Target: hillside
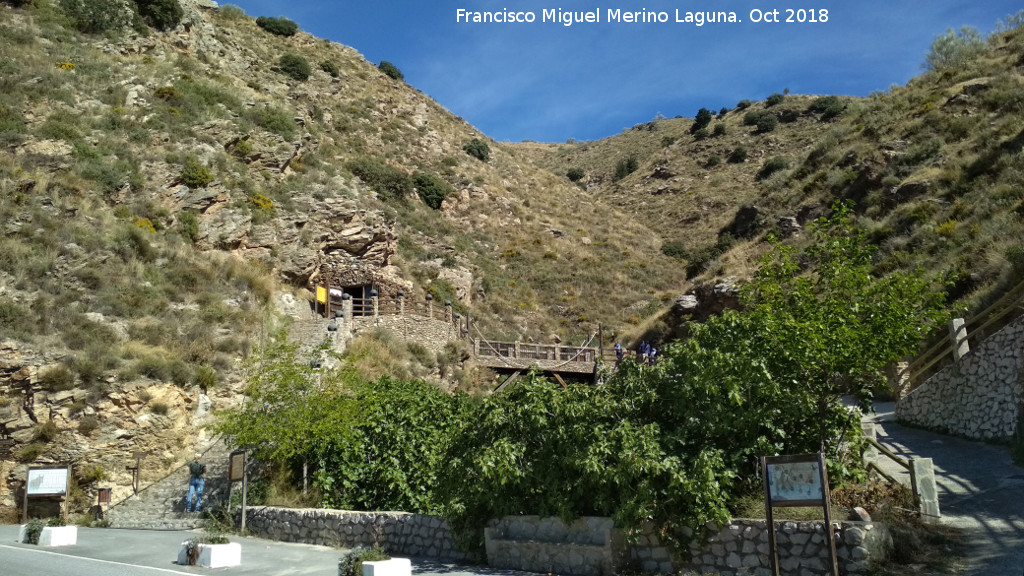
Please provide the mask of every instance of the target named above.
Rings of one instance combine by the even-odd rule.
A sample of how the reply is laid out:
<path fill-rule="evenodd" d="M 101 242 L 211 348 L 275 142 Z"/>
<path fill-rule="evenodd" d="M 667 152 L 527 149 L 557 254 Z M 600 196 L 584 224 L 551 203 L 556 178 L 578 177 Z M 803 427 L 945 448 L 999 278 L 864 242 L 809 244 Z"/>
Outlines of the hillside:
<path fill-rule="evenodd" d="M 714 112 L 703 132 L 692 133 L 692 118 L 657 119 L 598 142 L 497 144 L 402 80 L 399 71 L 369 62 L 351 48 L 265 22 L 208 0 L 182 0 L 183 17 L 161 31 L 115 0 L 4 0 L 0 5 L 0 417 L 14 444 L 0 446 L 0 473 L 13 485 L 28 461 L 90 461 L 78 480 L 83 486 L 104 479 L 127 491 L 124 461 L 133 450 L 147 450 L 144 474 L 157 478 L 207 438 L 200 430 L 210 407 L 197 402 L 198 390 L 208 390 L 217 408 L 238 403 L 245 359 L 273 325 L 282 302 L 303 302 L 317 282 L 378 290 L 382 298 L 451 300 L 488 338 L 580 342 L 599 329 L 628 341 L 642 333 L 667 334 L 657 317 L 688 289 L 728 276 L 744 279 L 772 233 L 800 238 L 799 227 L 827 212 L 834 199 L 854 200 L 861 223 L 879 246 L 876 272 L 917 266 L 950 279 L 950 298 L 977 307 L 1024 271 L 1024 154 L 1024 31 L 1014 27 L 909 83 L 865 99 L 786 95 Z M 31 390 L 42 391 L 53 413 L 29 414 Z M 107 6 L 106 12 L 76 12 L 75 6 Z"/>
<path fill-rule="evenodd" d="M 694 282 L 725 276 L 745 277 L 766 247 L 766 235 L 787 236 L 826 212 L 835 200 L 853 200 L 861 224 L 878 246 L 876 272 L 920 267 L 950 281 L 949 298 L 971 308 L 981 307 L 1024 272 L 1024 155 L 1020 152 L 1024 138 L 1024 32 L 1012 17 L 1003 31 L 978 44 L 960 41 L 952 54 L 930 54 L 938 66 L 905 85 L 861 99 L 778 94 L 759 102 L 742 101 L 731 108 L 715 109 L 705 129 L 691 134 L 692 118 L 657 119 L 601 141 L 558 144 L 523 143 L 506 146 L 556 173 L 584 172 L 580 182 L 591 196 L 648 222 L 661 234 L 663 251 L 678 258 Z M 625 175 L 615 170 L 632 157 L 636 170 Z M 775 118 L 757 125 L 766 114 Z"/>
<path fill-rule="evenodd" d="M 144 472 L 157 476 L 197 443 L 195 392 L 208 388 L 218 407 L 236 403 L 242 365 L 280 301 L 308 299 L 315 282 L 375 287 L 386 300 L 405 290 L 408 299 L 422 301 L 428 293 L 472 314 L 481 333 L 493 338 L 583 341 L 603 323 L 614 328 L 641 321 L 671 297 L 684 275 L 674 260 L 659 253 L 659 237 L 630 216 L 600 205 L 565 179 L 516 158 L 418 91 L 366 60 L 353 49 L 303 33 L 272 34 L 238 8 L 201 0 L 185 0 L 182 20 L 165 32 L 148 26 L 119 2 L 92 0 L 84 4 L 12 1 L 0 4 L 0 301 L 0 422 L 12 423 L 14 443 L 0 471 L 5 477 L 18 461 L 66 461 L 92 454 L 93 476 L 126 485 L 122 461 L 135 448 L 159 456 L 144 461 Z M 25 386 L 41 388 L 59 407 L 45 431 L 22 408 Z M 99 13 L 76 13 L 72 6 L 110 5 Z"/>

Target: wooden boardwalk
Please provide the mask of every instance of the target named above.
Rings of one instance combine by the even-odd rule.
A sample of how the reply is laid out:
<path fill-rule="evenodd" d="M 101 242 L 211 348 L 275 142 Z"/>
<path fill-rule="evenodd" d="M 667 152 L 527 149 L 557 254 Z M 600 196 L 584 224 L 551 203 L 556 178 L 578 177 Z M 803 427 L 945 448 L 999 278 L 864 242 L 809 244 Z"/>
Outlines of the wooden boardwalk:
<path fill-rule="evenodd" d="M 476 339 L 473 343 L 473 354 L 478 364 L 496 369 L 513 370 L 522 370 L 537 369 L 545 372 L 581 374 L 594 374 L 599 360 L 615 362 L 613 351 L 610 359 L 606 357 L 608 352 L 595 347 L 579 347 L 556 344 L 537 344 L 518 342 L 507 342 Z"/>

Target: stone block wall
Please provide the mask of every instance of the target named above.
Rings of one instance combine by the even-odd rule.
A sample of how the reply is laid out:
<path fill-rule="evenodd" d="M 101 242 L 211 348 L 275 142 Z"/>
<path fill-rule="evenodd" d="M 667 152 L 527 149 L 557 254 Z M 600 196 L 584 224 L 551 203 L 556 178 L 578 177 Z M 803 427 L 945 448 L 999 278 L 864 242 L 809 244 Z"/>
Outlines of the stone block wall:
<path fill-rule="evenodd" d="M 1021 415 L 1022 387 L 1024 364 L 1024 317 L 1020 317 L 987 339 L 958 361 L 944 368 L 897 402 L 895 411 L 898 418 L 915 425 L 973 439 L 1011 439 L 1016 432 Z"/>
<path fill-rule="evenodd" d="M 512 516 L 493 521 L 485 530 L 485 543 L 489 567 L 575 576 L 612 576 L 622 564 L 626 550 L 624 540 L 611 519 L 604 517 L 581 517 L 569 526 L 557 518 L 543 518 L 536 516 Z"/>
<path fill-rule="evenodd" d="M 443 309 L 435 318 L 413 314 L 381 314 L 375 317 L 371 316 L 355 317 L 351 318 L 349 328 L 355 336 L 360 332 L 377 328 L 388 330 L 396 334 L 399 338 L 418 343 L 435 352 L 441 351 L 446 343 L 461 338 L 460 327 L 454 320 L 446 320 Z"/>
<path fill-rule="evenodd" d="M 246 528 L 256 536 L 274 540 L 351 548 L 357 546 L 373 547 L 379 546 L 392 555 L 436 558 L 451 561 L 464 561 L 468 557 L 455 547 L 451 530 L 446 521 L 439 517 L 399 512 L 364 512 L 318 509 L 296 509 L 268 507 L 248 509 Z"/>
<path fill-rule="evenodd" d="M 661 544 L 652 530 L 645 530 L 630 547 L 630 560 L 643 570 L 668 574 L 682 570 L 692 570 L 702 574 L 714 574 L 722 576 L 767 576 L 771 575 L 769 535 L 766 521 L 737 519 L 719 529 L 713 529 L 711 537 L 704 543 L 694 541 L 689 548 L 689 561 L 673 562 L 671 552 Z M 822 576 L 831 574 L 829 556 L 823 522 L 776 522 L 776 536 L 781 573 L 805 576 Z M 884 559 L 891 545 L 891 537 L 884 525 L 860 522 L 832 523 L 840 573 L 852 575 L 868 574 L 873 566 Z"/>
<path fill-rule="evenodd" d="M 582 576 L 611 576 L 632 565 L 646 572 L 669 574 L 688 571 L 725 576 L 770 576 L 770 567 L 767 523 L 763 520 L 735 520 L 720 529 L 716 528 L 705 542 L 693 542 L 688 551 L 689 559 L 675 557 L 650 528 L 629 543 L 608 517 L 583 517 L 568 526 L 555 517 L 515 516 L 493 521 L 484 531 L 488 563 L 493 568 Z M 450 527 L 441 517 L 396 512 L 361 512 L 315 509 L 266 508 L 249 509 L 247 528 L 259 537 L 284 541 L 343 547 L 380 546 L 390 554 L 459 562 L 469 557 L 455 547 Z M 802 576 L 824 576 L 831 573 L 823 522 L 776 522 L 776 533 L 781 573 Z M 859 522 L 833 523 L 840 573 L 855 576 L 866 574 L 885 557 L 893 542 L 883 524 Z"/>

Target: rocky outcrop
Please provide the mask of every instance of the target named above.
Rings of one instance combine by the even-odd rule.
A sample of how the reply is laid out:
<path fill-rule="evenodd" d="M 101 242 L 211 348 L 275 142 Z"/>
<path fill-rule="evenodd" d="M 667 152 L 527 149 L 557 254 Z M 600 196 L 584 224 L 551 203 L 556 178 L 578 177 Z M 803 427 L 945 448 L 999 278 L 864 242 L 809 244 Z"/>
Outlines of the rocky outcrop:
<path fill-rule="evenodd" d="M 717 281 L 698 284 L 681 296 L 677 297 L 666 318 L 666 322 L 673 337 L 685 337 L 688 333 L 687 325 L 691 322 L 704 322 L 710 317 L 718 314 L 727 309 L 737 309 L 741 306 L 740 302 L 739 291 L 733 278 L 725 278 Z"/>

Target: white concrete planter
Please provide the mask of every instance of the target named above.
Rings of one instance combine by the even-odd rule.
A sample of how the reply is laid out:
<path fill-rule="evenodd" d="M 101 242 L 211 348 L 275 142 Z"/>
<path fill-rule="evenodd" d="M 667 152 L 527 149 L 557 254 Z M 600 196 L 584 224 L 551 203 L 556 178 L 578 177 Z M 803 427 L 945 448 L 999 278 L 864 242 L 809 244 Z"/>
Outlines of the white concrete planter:
<path fill-rule="evenodd" d="M 392 558 L 388 560 L 376 561 L 364 561 L 362 564 L 362 576 L 411 576 L 411 563 L 410 559 L 404 558 Z"/>
<path fill-rule="evenodd" d="M 38 545 L 52 547 L 71 545 L 77 544 L 77 526 L 62 526 L 60 527 L 44 527 L 40 535 Z M 18 542 L 25 542 L 27 527 L 26 525 L 21 525 L 18 538 Z"/>
<path fill-rule="evenodd" d="M 40 535 L 39 546 L 55 546 L 75 545 L 77 542 L 77 526 L 63 526 L 61 527 L 45 527 Z"/>
<path fill-rule="evenodd" d="M 241 547 L 240 543 L 216 544 L 209 544 L 199 543 L 196 566 L 214 568 L 227 567 L 241 565 Z M 188 541 L 181 543 L 178 554 L 177 565 L 188 565 Z"/>

